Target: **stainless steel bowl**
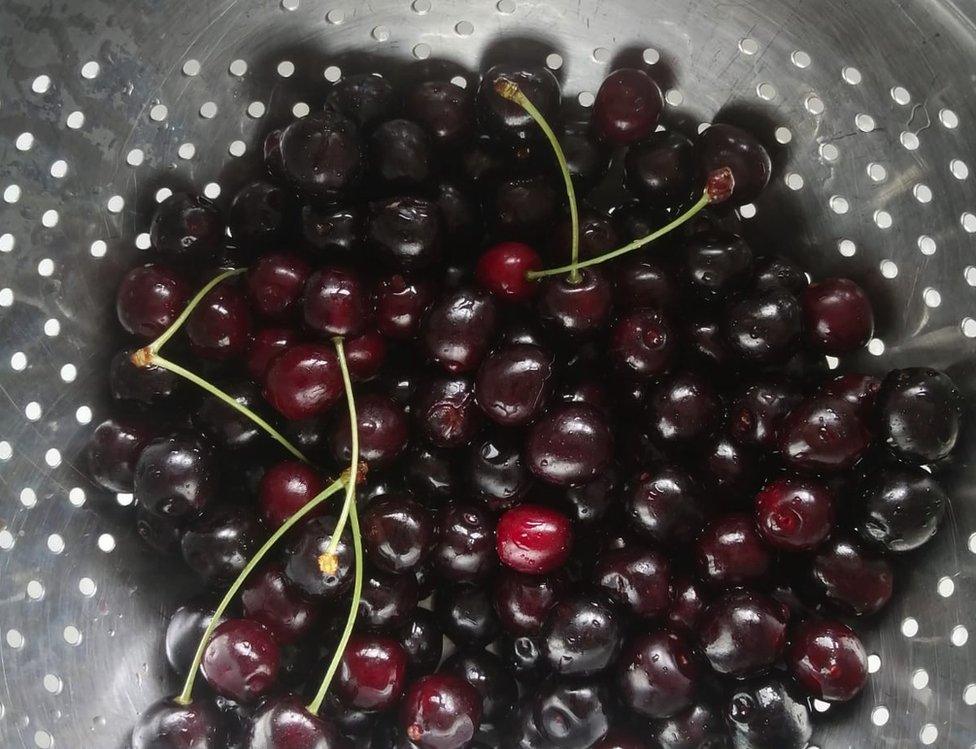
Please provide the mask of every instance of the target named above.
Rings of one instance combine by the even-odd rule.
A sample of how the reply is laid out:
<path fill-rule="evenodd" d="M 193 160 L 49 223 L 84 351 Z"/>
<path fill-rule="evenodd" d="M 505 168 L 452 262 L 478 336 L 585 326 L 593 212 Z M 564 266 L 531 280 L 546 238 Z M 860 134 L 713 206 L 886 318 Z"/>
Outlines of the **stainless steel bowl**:
<path fill-rule="evenodd" d="M 543 60 L 560 75 L 572 106 L 588 107 L 604 73 L 617 64 L 643 65 L 667 90 L 667 118 L 693 128 L 719 114 L 747 123 L 772 146 L 776 168 L 774 182 L 758 204 L 741 211 L 753 243 L 800 257 L 817 274 L 849 274 L 870 289 L 879 311 L 878 336 L 852 366 L 877 370 L 919 362 L 947 369 L 976 403 L 976 99 L 972 95 L 976 47 L 976 6 L 966 0 L 495 0 L 475 3 L 452 0 L 194 0 L 8 2 L 0 4 L 0 490 L 0 746 L 80 749 L 124 746 L 129 728 L 145 705 L 177 687 L 160 654 L 165 616 L 180 599 L 182 572 L 162 567 L 134 538 L 127 496 L 109 496 L 89 484 L 77 457 L 91 426 L 106 415 L 105 371 L 112 341 L 114 284 L 147 245 L 148 217 L 162 190 L 191 184 L 222 202 L 260 160 L 259 138 L 272 124 L 318 105 L 330 82 L 347 72 L 376 68 L 402 76 L 448 68 L 461 85 L 476 85 L 472 72 L 497 59 Z M 824 709 L 813 741 L 818 747 L 976 747 L 976 669 L 969 637 L 976 598 L 976 440 L 968 439 L 947 478 L 954 505 L 939 539 L 900 568 L 896 597 L 883 615 L 866 625 L 872 676 L 865 694 L 853 705 Z"/>

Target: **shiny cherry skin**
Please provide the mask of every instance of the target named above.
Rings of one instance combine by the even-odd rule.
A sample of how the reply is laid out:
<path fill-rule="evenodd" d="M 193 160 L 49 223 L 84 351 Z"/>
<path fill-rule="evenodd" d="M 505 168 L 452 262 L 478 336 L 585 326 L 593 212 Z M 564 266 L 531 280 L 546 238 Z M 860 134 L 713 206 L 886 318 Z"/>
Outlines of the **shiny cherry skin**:
<path fill-rule="evenodd" d="M 214 613 L 214 606 L 208 602 L 194 601 L 180 607 L 170 616 L 165 635 L 165 651 L 167 662 L 176 674 L 184 676 L 191 666 L 197 649 Z"/>
<path fill-rule="evenodd" d="M 639 738 L 637 732 L 622 728 L 614 727 L 600 740 L 592 745 L 591 749 L 647 749 L 647 745 L 643 739 Z"/>
<path fill-rule="evenodd" d="M 718 587 L 724 587 L 759 582 L 769 573 L 773 559 L 754 526 L 753 519 L 745 514 L 734 513 L 722 516 L 710 523 L 697 541 L 696 558 L 699 571 L 703 579 Z"/>
<path fill-rule="evenodd" d="M 660 119 L 664 103 L 662 92 L 657 83 L 642 70 L 626 68 L 614 71 L 601 84 L 593 105 L 592 126 L 598 138 L 614 146 L 627 145 L 646 138 L 653 133 Z"/>
<path fill-rule="evenodd" d="M 673 578 L 671 589 L 671 601 L 666 614 L 666 622 L 668 627 L 676 631 L 682 631 L 688 633 L 696 632 L 703 613 L 709 602 L 709 595 L 702 583 L 687 574 Z"/>
<path fill-rule="evenodd" d="M 281 187 L 263 180 L 257 180 L 242 187 L 234 196 L 228 210 L 227 222 L 230 235 L 235 241 L 249 248 L 259 247 L 263 244 L 275 240 L 284 229 L 289 218 L 289 200 L 286 191 Z"/>
<path fill-rule="evenodd" d="M 384 636 L 368 634 L 354 634 L 350 639 L 342 655 L 335 683 L 335 690 L 340 699 L 347 705 L 360 710 L 379 711 L 388 709 L 398 702 L 406 686 L 408 658 L 403 648 L 396 640 Z"/>
<path fill-rule="evenodd" d="M 309 329 L 323 336 L 349 336 L 359 334 L 366 325 L 369 315 L 369 299 L 367 291 L 358 274 L 338 267 L 326 267 L 318 270 L 309 277 L 304 287 L 303 306 L 304 322 Z"/>
<path fill-rule="evenodd" d="M 265 380 L 268 369 L 275 358 L 286 350 L 299 342 L 299 332 L 293 328 L 281 326 L 258 327 L 253 334 L 245 358 L 246 367 L 248 374 L 255 383 L 263 384 Z"/>
<path fill-rule="evenodd" d="M 522 457 L 520 446 L 509 434 L 500 431 L 489 433 L 471 447 L 465 474 L 469 488 L 475 497 L 493 511 L 505 510 L 522 501 L 533 486 L 533 480 Z"/>
<path fill-rule="evenodd" d="M 581 207 L 579 213 L 579 252 L 582 259 L 594 258 L 617 248 L 623 244 L 610 217 L 592 209 Z M 569 215 L 566 215 L 552 227 L 546 229 L 547 264 L 561 265 L 565 263 L 571 244 L 572 223 Z"/>
<path fill-rule="evenodd" d="M 801 306 L 795 296 L 783 290 L 774 290 L 766 292 L 750 294 L 735 301 L 728 307 L 724 324 L 725 337 L 730 348 L 740 359 L 753 364 L 774 364 L 783 362 L 794 352 L 800 340 L 802 324 Z"/>
<path fill-rule="evenodd" d="M 684 469 L 674 464 L 661 463 L 650 466 L 631 481 L 628 495 L 626 500 L 628 519 L 635 533 L 651 542 L 669 546 L 681 546 L 691 542 L 702 528 L 710 511 L 699 482 Z"/>
<path fill-rule="evenodd" d="M 372 380 L 378 376 L 382 370 L 388 354 L 388 345 L 385 338 L 377 331 L 373 329 L 366 329 L 357 335 L 346 339 L 344 348 L 351 379 L 355 382 L 366 382 Z"/>
<path fill-rule="evenodd" d="M 488 645 L 499 634 L 499 621 L 493 607 L 490 592 L 486 586 L 459 585 L 437 591 L 435 611 L 445 634 L 458 646 L 471 647 L 482 647 Z"/>
<path fill-rule="evenodd" d="M 614 549 L 603 552 L 597 561 L 593 575 L 596 583 L 607 595 L 639 617 L 653 619 L 665 613 L 671 604 L 671 580 L 670 563 L 664 555 L 650 548 L 635 544 L 622 549 Z"/>
<path fill-rule="evenodd" d="M 190 519 L 202 511 L 213 499 L 217 491 L 218 477 L 217 459 L 212 446 L 198 434 L 185 432 L 158 438 L 148 443 L 142 451 L 135 466 L 133 488 L 140 505 L 149 511 L 178 522 Z"/>
<path fill-rule="evenodd" d="M 491 514 L 477 505 L 458 503 L 452 503 L 442 510 L 439 522 L 438 540 L 431 555 L 435 570 L 443 578 L 452 582 L 480 582 L 487 579 L 497 567 L 498 559 L 495 547 L 495 521 Z"/>
<path fill-rule="evenodd" d="M 410 340 L 418 334 L 423 316 L 433 301 L 434 291 L 432 284 L 423 278 L 409 278 L 399 273 L 382 277 L 377 281 L 373 293 L 375 309 L 375 323 L 380 333 L 393 340 L 404 341 Z"/>
<path fill-rule="evenodd" d="M 503 513 L 499 520 L 496 531 L 496 547 L 499 559 L 504 565 L 519 572 L 530 574 L 546 574 L 562 566 L 568 557 L 572 546 L 572 531 L 569 518 L 557 511 L 541 505 L 521 504 Z"/>
<path fill-rule="evenodd" d="M 289 539 L 285 552 L 285 574 L 289 581 L 306 595 L 315 599 L 334 600 L 344 593 L 352 583 L 353 553 L 348 528 L 344 532 L 336 548 L 336 569 L 330 570 L 326 564 L 324 556 L 328 551 L 336 524 L 336 518 L 325 515 L 303 521 Z"/>
<path fill-rule="evenodd" d="M 408 738 L 422 749 L 461 749 L 471 741 L 481 722 L 482 716 L 482 700 L 477 690 L 462 678 L 449 674 L 434 674 L 422 677 L 410 684 L 400 706 L 399 715 L 400 728 Z"/>
<path fill-rule="evenodd" d="M 397 94 L 391 82 L 385 77 L 367 72 L 344 77 L 330 90 L 326 100 L 326 108 L 341 112 L 352 120 L 361 128 L 368 128 L 390 117 L 398 105 Z"/>
<path fill-rule="evenodd" d="M 265 433 L 250 419 L 220 400 L 206 393 L 192 415 L 192 420 L 218 447 L 232 451 L 242 451 L 255 448 L 265 439 Z M 218 387 L 237 403 L 255 411 L 260 411 L 263 404 L 259 388 L 247 379 L 232 379 L 226 382 L 218 381 Z"/>
<path fill-rule="evenodd" d="M 596 530 L 611 511 L 615 509 L 618 501 L 619 471 L 612 464 L 604 473 L 591 481 L 577 486 L 569 487 L 564 491 L 562 508 L 569 516 L 575 528 L 581 533 Z"/>
<path fill-rule="evenodd" d="M 623 624 L 615 608 L 600 595 L 577 594 L 563 599 L 553 607 L 542 633 L 543 652 L 547 663 L 554 672 L 570 677 L 594 675 L 603 671 L 613 663 L 620 651 L 623 638 Z"/>
<path fill-rule="evenodd" d="M 289 581 L 282 565 L 274 563 L 267 566 L 248 579 L 242 589 L 241 602 L 245 616 L 264 625 L 281 645 L 295 644 L 310 633 L 319 620 L 320 609 Z"/>
<path fill-rule="evenodd" d="M 541 734 L 560 747 L 579 749 L 591 747 L 608 733 L 614 709 L 614 702 L 607 686 L 597 681 L 590 680 L 581 682 L 571 681 L 552 681 L 544 684 L 533 700 L 536 724 Z"/>
<path fill-rule="evenodd" d="M 732 171 L 734 186 L 730 202 L 733 206 L 740 206 L 754 201 L 768 184 L 772 169 L 770 157 L 764 146 L 751 134 L 735 126 L 726 124 L 713 124 L 698 136 L 694 144 L 701 174 L 704 177 L 719 169 L 728 167 Z"/>
<path fill-rule="evenodd" d="M 226 746 L 219 716 L 208 700 L 198 698 L 187 705 L 178 704 L 174 698 L 166 698 L 150 705 L 139 717 L 132 731 L 131 749 L 222 749 Z"/>
<path fill-rule="evenodd" d="M 201 196 L 178 192 L 169 196 L 158 205 L 152 219 L 149 232 L 151 245 L 161 256 L 179 262 L 195 262 L 206 261 L 215 253 L 223 237 L 223 222 L 219 212 L 211 201 Z"/>
<path fill-rule="evenodd" d="M 803 749 L 808 746 L 813 731 L 809 709 L 801 696 L 795 694 L 791 685 L 774 675 L 770 675 L 746 682 L 729 692 L 726 700 L 725 715 L 732 734 L 733 743 L 736 749 Z"/>
<path fill-rule="evenodd" d="M 661 444 L 672 445 L 690 444 L 702 439 L 710 434 L 717 424 L 721 409 L 721 401 L 710 380 L 701 374 L 691 371 L 681 371 L 675 373 L 655 388 L 651 395 L 648 410 L 651 433 Z"/>
<path fill-rule="evenodd" d="M 667 312 L 673 309 L 681 297 L 681 291 L 672 269 L 659 259 L 638 256 L 626 256 L 615 261 L 612 266 L 615 304 L 620 308 L 631 310 L 655 309 Z"/>
<path fill-rule="evenodd" d="M 675 208 L 685 205 L 692 199 L 699 187 L 696 161 L 693 143 L 682 134 L 670 130 L 651 133 L 629 148 L 625 160 L 626 179 L 629 189 L 648 205 Z"/>
<path fill-rule="evenodd" d="M 496 188 L 487 218 L 499 237 L 510 239 L 541 238 L 551 226 L 556 216 L 559 194 L 548 177 L 537 175 L 513 177 L 503 181 Z"/>
<path fill-rule="evenodd" d="M 347 744 L 335 726 L 331 722 L 311 714 L 307 709 L 302 699 L 294 695 L 282 694 L 271 698 L 265 701 L 255 710 L 248 733 L 246 749 L 343 749 Z"/>
<path fill-rule="evenodd" d="M 845 613 L 860 616 L 873 614 L 881 610 L 891 598 L 894 585 L 894 572 L 888 561 L 873 556 L 866 552 L 851 539 L 837 534 L 819 549 L 811 564 L 811 575 L 814 587 L 832 604 Z"/>
<path fill-rule="evenodd" d="M 217 627 L 204 652 L 201 670 L 209 685 L 220 695 L 244 703 L 253 702 L 268 693 L 275 684 L 280 664 L 280 654 L 279 647 L 272 634 L 264 625 L 248 619 L 229 619 Z"/>
<path fill-rule="evenodd" d="M 790 413 L 779 430 L 779 452 L 786 464 L 795 470 L 806 473 L 833 473 L 849 469 L 858 462 L 870 446 L 871 436 L 865 423 L 858 410 L 846 400 L 830 396 L 813 396 L 806 399 Z"/>
<path fill-rule="evenodd" d="M 768 256 L 757 261 L 752 282 L 752 287 L 758 291 L 765 291 L 775 289 L 784 289 L 799 297 L 809 285 L 809 281 L 804 271 L 792 261 L 782 256 Z"/>
<path fill-rule="evenodd" d="M 609 354 L 620 369 L 638 377 L 655 377 L 666 373 L 674 361 L 678 347 L 676 331 L 668 318 L 656 310 L 647 309 L 636 311 L 616 321 L 612 327 Z"/>
<path fill-rule="evenodd" d="M 164 332 L 175 320 L 183 310 L 190 296 L 189 284 L 175 271 L 161 264 L 148 264 L 131 269 L 123 278 L 118 289 L 116 299 L 116 312 L 121 325 L 128 332 L 143 339 L 154 339 Z"/>
<path fill-rule="evenodd" d="M 482 206 L 476 196 L 457 183 L 442 179 L 435 189 L 436 201 L 441 213 L 445 237 L 455 248 L 469 246 L 480 241 L 484 230 L 482 218 Z M 471 270 L 466 263 L 465 270 Z M 451 254 L 456 258 L 456 251 Z"/>
<path fill-rule="evenodd" d="M 856 511 L 856 534 L 869 546 L 889 553 L 902 553 L 916 549 L 927 543 L 934 537 L 945 514 L 949 501 L 945 491 L 931 474 L 920 468 L 905 466 L 894 466 L 876 470 L 862 480 Z"/>
<path fill-rule="evenodd" d="M 137 347 L 125 347 L 113 356 L 109 370 L 109 387 L 113 398 L 119 401 L 132 401 L 147 405 L 159 405 L 172 398 L 180 392 L 183 387 L 183 380 L 177 374 L 156 365 L 137 366 L 130 360 Z"/>
<path fill-rule="evenodd" d="M 179 552 L 181 537 L 181 525 L 179 521 L 173 518 L 157 514 L 149 510 L 144 506 L 137 503 L 135 510 L 135 532 L 145 543 L 150 548 L 161 555 L 172 555 Z"/>
<path fill-rule="evenodd" d="M 351 259 L 363 247 L 364 211 L 357 206 L 321 208 L 315 205 L 304 205 L 301 212 L 301 234 L 304 241 L 314 255 L 328 262 Z"/>
<path fill-rule="evenodd" d="M 625 649 L 617 666 L 615 675 L 618 691 L 625 705 L 631 710 L 643 716 L 654 718 L 665 718 L 673 715 L 691 704 L 697 690 L 701 670 L 692 647 L 683 635 L 663 629 L 643 633 L 634 638 Z"/>
<path fill-rule="evenodd" d="M 399 271 L 408 272 L 427 268 L 441 260 L 444 229 L 439 207 L 433 202 L 424 198 L 408 197 L 397 197 L 371 203 L 365 238 L 367 247 L 377 259 Z"/>
<path fill-rule="evenodd" d="M 246 297 L 237 285 L 230 283 L 222 283 L 210 291 L 192 311 L 186 323 L 186 332 L 192 351 L 202 358 L 218 361 L 222 361 L 243 356 L 249 346 L 252 324 Z"/>
<path fill-rule="evenodd" d="M 520 67 L 515 64 L 504 63 L 493 67 L 483 73 L 476 99 L 478 121 L 486 131 L 510 141 L 542 138 L 537 125 L 530 115 L 518 104 L 502 97 L 494 88 L 498 81 L 510 81 L 516 84 L 521 91 L 535 106 L 549 123 L 556 123 L 561 99 L 559 82 L 550 70 L 543 67 Z"/>
<path fill-rule="evenodd" d="M 419 600 L 419 588 L 415 576 L 411 574 L 399 575 L 392 575 L 374 570 L 367 573 L 364 579 L 362 595 L 357 616 L 362 626 L 374 631 L 391 632 L 406 624 L 416 608 Z"/>
<path fill-rule="evenodd" d="M 833 530 L 835 514 L 834 507 L 835 500 L 833 491 L 824 483 L 813 478 L 782 477 L 769 482 L 755 498 L 755 518 L 756 526 L 765 543 L 774 548 L 786 551 L 811 551 L 826 539 Z"/>
<path fill-rule="evenodd" d="M 142 451 L 157 435 L 157 429 L 146 416 L 134 413 L 122 413 L 99 424 L 94 431 L 87 446 L 88 473 L 94 481 L 107 490 L 115 492 L 132 492 L 137 464 Z"/>
<path fill-rule="evenodd" d="M 608 164 L 608 155 L 605 149 L 590 136 L 586 123 L 571 123 L 564 126 L 564 130 L 558 137 L 565 156 L 568 168 L 577 190 L 592 188 L 606 172 Z"/>
<path fill-rule="evenodd" d="M 469 443 L 475 436 L 481 424 L 483 417 L 476 404 L 473 384 L 470 380 L 461 377 L 433 378 L 424 384 L 418 393 L 411 411 L 421 434 L 433 445 L 444 448 L 458 447 Z"/>
<path fill-rule="evenodd" d="M 518 637 L 506 637 L 501 639 L 498 644 L 498 651 L 508 667 L 521 683 L 527 685 L 535 685 L 550 672 L 549 666 L 545 656 L 542 637 L 541 635 L 526 635 Z"/>
<path fill-rule="evenodd" d="M 709 488 L 737 493 L 747 493 L 752 491 L 759 479 L 759 459 L 755 452 L 739 444 L 724 433 L 719 433 L 706 444 L 700 454 L 702 463 L 702 479 Z"/>
<path fill-rule="evenodd" d="M 559 404 L 549 411 L 531 429 L 525 445 L 525 458 L 533 474 L 547 483 L 564 487 L 585 483 L 595 478 L 608 467 L 613 454 L 613 440 L 610 425 L 604 412 L 585 404 Z"/>
<path fill-rule="evenodd" d="M 847 373 L 836 377 L 823 384 L 819 391 L 825 394 L 842 398 L 855 406 L 865 419 L 871 418 L 874 412 L 874 407 L 882 382 L 879 378 L 870 375 L 855 373 Z"/>
<path fill-rule="evenodd" d="M 293 313 L 301 299 L 305 284 L 311 272 L 311 268 L 304 259 L 293 253 L 272 253 L 259 258 L 246 275 L 246 287 L 249 300 L 254 311 L 263 317 L 273 320 L 285 319 Z"/>
<path fill-rule="evenodd" d="M 837 621 L 822 619 L 814 619 L 802 623 L 792 630 L 785 660 L 791 672 L 803 688 L 817 699 L 834 702 L 850 701 L 861 691 L 867 680 L 867 653 L 859 637 L 851 628 Z"/>
<path fill-rule="evenodd" d="M 418 442 L 410 447 L 404 460 L 407 484 L 421 499 L 434 503 L 439 503 L 453 496 L 458 486 L 458 472 L 454 455 L 449 451 L 436 448 L 422 442 Z"/>
<path fill-rule="evenodd" d="M 474 371 L 487 353 L 498 322 L 498 308 L 493 296 L 480 289 L 462 288 L 447 293 L 432 308 L 423 325 L 422 334 L 422 344 L 427 356 L 449 373 L 455 375 Z"/>
<path fill-rule="evenodd" d="M 518 686 L 514 677 L 509 671 L 500 657 L 486 650 L 474 650 L 471 649 L 457 652 L 447 659 L 440 670 L 444 673 L 458 676 L 475 688 L 481 696 L 482 700 L 484 722 L 496 724 L 500 719 L 504 719 L 516 704 L 518 700 Z"/>
<path fill-rule="evenodd" d="M 651 735 L 662 749 L 725 749 L 728 745 L 728 731 L 720 711 L 709 702 L 699 699 L 690 706 L 670 717 L 653 723 Z"/>
<path fill-rule="evenodd" d="M 604 328 L 609 320 L 612 302 L 612 286 L 599 268 L 586 268 L 579 271 L 580 279 L 579 283 L 571 283 L 566 275 L 542 279 L 537 301 L 538 314 L 543 324 L 562 336 L 572 338 L 589 336 Z"/>
<path fill-rule="evenodd" d="M 360 459 L 377 468 L 390 465 L 406 448 L 409 436 L 408 420 L 404 410 L 388 397 L 377 394 L 369 394 L 357 398 L 357 418 L 359 434 Z M 352 457 L 351 432 L 348 417 L 337 415 L 333 423 L 330 438 L 331 454 L 338 464 L 347 464 Z"/>
<path fill-rule="evenodd" d="M 955 448 L 961 429 L 963 399 L 954 382 L 944 373 L 929 368 L 911 368 L 891 371 L 884 380 L 877 401 L 880 426 L 880 437 L 895 455 L 906 462 L 918 464 L 945 459 Z"/>
<path fill-rule="evenodd" d="M 517 302 L 532 298 L 538 289 L 538 282 L 526 279 L 526 273 L 542 269 L 542 258 L 531 246 L 521 242 L 508 241 L 491 246 L 479 258 L 475 272 L 476 279 L 481 286 L 502 300 Z"/>
<path fill-rule="evenodd" d="M 431 145 L 427 134 L 421 126 L 414 122 L 404 119 L 394 119 L 379 124 L 373 131 L 370 137 L 370 157 L 375 178 L 387 185 L 395 187 L 404 187 L 421 185 L 429 180 L 434 169 Z"/>
<path fill-rule="evenodd" d="M 433 545 L 435 530 L 434 522 L 429 509 L 405 495 L 385 495 L 369 505 L 361 519 L 362 532 L 367 555 L 371 562 L 383 571 L 399 574 L 414 570 L 425 560 Z"/>
<path fill-rule="evenodd" d="M 472 132 L 474 123 L 473 105 L 470 94 L 464 89 L 448 81 L 422 81 L 406 93 L 405 108 L 408 116 L 423 128 L 436 146 L 447 148 L 456 146 Z"/>
<path fill-rule="evenodd" d="M 412 612 L 410 620 L 395 631 L 394 635 L 403 648 L 408 660 L 408 672 L 412 674 L 432 673 L 440 663 L 442 657 L 444 634 L 436 616 L 427 609 L 419 607 Z"/>
<path fill-rule="evenodd" d="M 344 116 L 333 110 L 325 110 L 314 115 L 296 119 L 281 132 L 280 147 L 284 176 L 291 185 L 314 200 L 323 203 L 333 203 L 360 180 L 364 168 L 364 147 L 355 124 Z"/>
<path fill-rule="evenodd" d="M 728 429 L 730 434 L 739 444 L 769 452 L 776 448 L 778 431 L 785 418 L 802 401 L 802 392 L 799 386 L 789 381 L 781 379 L 765 379 L 752 382 L 746 382 L 733 397 L 729 409 Z"/>
<path fill-rule="evenodd" d="M 321 475 L 307 464 L 297 460 L 284 460 L 269 467 L 262 477 L 258 492 L 258 501 L 262 516 L 269 527 L 276 528 L 280 526 L 325 488 L 325 483 Z"/>
<path fill-rule="evenodd" d="M 511 344 L 492 352 L 482 363 L 475 380 L 475 399 L 484 414 L 492 421 L 504 427 L 515 427 L 525 425 L 534 419 L 544 406 L 551 390 L 554 377 L 554 358 L 551 353 L 537 346 L 526 344 Z"/>
<path fill-rule="evenodd" d="M 493 594 L 494 606 L 500 622 L 505 631 L 513 636 L 534 635 L 540 631 L 545 622 L 549 612 L 566 588 L 566 579 L 560 575 L 546 575 L 526 574 L 504 568 L 494 581 Z"/>
<path fill-rule="evenodd" d="M 805 289 L 801 298 L 804 327 L 808 339 L 813 346 L 827 354 L 838 356 L 855 351 L 867 344 L 874 331 L 874 316 L 872 306 L 864 290 L 848 278 L 831 278 L 811 285 Z"/>
<path fill-rule="evenodd" d="M 719 369 L 733 362 L 734 355 L 724 335 L 723 325 L 708 312 L 699 312 L 691 315 L 684 323 L 682 327 L 683 336 L 686 342 L 686 348 L 694 359 L 712 369 Z"/>
<path fill-rule="evenodd" d="M 306 419 L 323 414 L 339 401 L 344 394 L 339 363 L 333 347 L 323 344 L 308 343 L 295 345 L 287 349 L 272 361 L 265 377 L 264 396 L 273 407 L 287 419 L 294 420 Z"/>
<path fill-rule="evenodd" d="M 788 612 L 782 605 L 767 596 L 745 588 L 729 591 L 710 604 L 703 617 L 698 634 L 702 651 L 715 671 L 737 677 L 749 676 L 772 666 L 782 653 L 787 641 Z"/>
<path fill-rule="evenodd" d="M 265 535 L 264 529 L 255 514 L 247 507 L 224 506 L 214 509 L 188 527 L 181 540 L 182 555 L 189 567 L 209 586 L 222 586 L 228 584 L 238 576 L 259 546 Z"/>
<path fill-rule="evenodd" d="M 746 284 L 750 277 L 753 264 L 753 254 L 748 244 L 740 237 L 734 234 L 713 230 L 696 233 L 686 241 L 684 248 L 683 273 L 687 284 L 694 294 L 704 299 L 712 299 L 721 298 Z"/>

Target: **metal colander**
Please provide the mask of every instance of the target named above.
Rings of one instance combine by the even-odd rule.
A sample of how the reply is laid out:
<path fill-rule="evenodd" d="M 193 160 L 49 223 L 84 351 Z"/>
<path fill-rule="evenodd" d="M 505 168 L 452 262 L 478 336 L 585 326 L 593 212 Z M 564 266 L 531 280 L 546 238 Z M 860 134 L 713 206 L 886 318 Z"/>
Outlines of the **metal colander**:
<path fill-rule="evenodd" d="M 161 654 L 161 631 L 185 589 L 180 571 L 166 568 L 134 537 L 129 495 L 109 496 L 89 484 L 77 457 L 92 426 L 107 415 L 106 370 L 114 345 L 114 289 L 120 276 L 148 246 L 148 220 L 155 202 L 179 187 L 192 186 L 221 203 L 260 166 L 260 137 L 273 125 L 320 105 L 327 87 L 346 73 L 378 70 L 399 76 L 454 75 L 457 85 L 477 85 L 473 72 L 501 58 L 544 62 L 562 78 L 568 107 L 589 107 L 602 77 L 617 64 L 644 66 L 665 88 L 668 120 L 691 130 L 717 116 L 746 124 L 770 145 L 776 167 L 773 183 L 756 205 L 741 209 L 745 230 L 756 247 L 798 256 L 813 273 L 851 276 L 870 289 L 880 322 L 866 354 L 842 365 L 875 371 L 918 363 L 945 368 L 976 403 L 976 96 L 976 6 L 964 0 L 438 0 L 163 0 L 30 3 L 7 0 L 0 5 L 0 680 L 0 747 L 120 748 L 141 709 L 177 688 Z M 863 696 L 852 705 L 823 708 L 813 742 L 819 747 L 976 747 L 976 642 L 969 641 L 976 590 L 976 450 L 970 437 L 945 479 L 954 504 L 939 538 L 900 567 L 896 596 L 882 616 L 864 626 L 872 676 Z"/>

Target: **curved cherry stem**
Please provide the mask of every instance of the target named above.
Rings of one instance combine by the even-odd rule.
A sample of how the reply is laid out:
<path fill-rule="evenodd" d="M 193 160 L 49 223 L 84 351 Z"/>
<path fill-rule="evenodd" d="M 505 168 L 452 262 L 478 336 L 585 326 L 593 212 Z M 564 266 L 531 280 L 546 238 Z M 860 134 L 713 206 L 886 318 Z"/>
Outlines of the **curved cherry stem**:
<path fill-rule="evenodd" d="M 357 615 L 361 597 L 363 578 L 363 553 L 361 535 L 356 504 L 356 481 L 347 484 L 343 512 L 348 512 L 354 547 L 354 583 L 351 603 L 345 626 L 332 659 L 321 684 L 314 698 L 308 706 L 309 713 L 317 715 L 337 670 L 352 633 Z M 351 380 L 341 338 L 335 337 L 334 342 L 342 373 L 349 413 L 352 451 L 350 470 L 350 476 L 358 476 L 359 464 L 359 447 L 358 420 Z M 339 538 L 342 531 L 341 523 L 337 523 L 333 536 L 333 543 Z"/>
<path fill-rule="evenodd" d="M 227 591 L 217 607 L 199 644 L 182 690 L 176 700 L 179 704 L 186 705 L 190 703 L 195 680 L 206 649 L 221 617 L 247 578 L 267 554 L 286 533 L 319 505 L 338 491 L 344 486 L 355 486 L 357 475 L 349 472 L 333 482 L 281 525 L 258 550 L 241 572 Z"/>
<path fill-rule="evenodd" d="M 542 114 L 513 81 L 501 79 L 495 83 L 495 90 L 500 96 L 517 104 L 525 110 L 539 126 L 548 140 L 555 155 L 564 181 L 569 204 L 571 223 L 571 262 L 569 266 L 569 283 L 577 283 L 581 280 L 578 272 L 579 262 L 579 217 L 574 185 L 565 155 L 556 135 Z"/>

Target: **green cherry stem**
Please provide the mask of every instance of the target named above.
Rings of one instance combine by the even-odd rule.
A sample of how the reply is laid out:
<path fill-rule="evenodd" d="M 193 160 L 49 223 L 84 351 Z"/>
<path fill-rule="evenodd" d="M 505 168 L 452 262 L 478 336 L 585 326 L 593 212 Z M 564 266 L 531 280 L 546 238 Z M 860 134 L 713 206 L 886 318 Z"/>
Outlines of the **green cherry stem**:
<path fill-rule="evenodd" d="M 324 501 L 340 490 L 344 486 L 354 486 L 358 477 L 350 472 L 337 479 L 283 523 L 259 549 L 247 564 L 227 591 L 217 607 L 200 642 L 180 694 L 176 699 L 178 704 L 185 705 L 190 703 L 195 680 L 206 649 L 221 617 L 249 575 L 266 555 L 287 532 Z"/>
<path fill-rule="evenodd" d="M 536 122 L 550 143 L 560 169 L 565 185 L 569 205 L 571 222 L 571 262 L 568 267 L 570 283 L 577 284 L 580 280 L 579 272 L 579 222 L 578 209 L 573 181 L 563 150 L 554 132 L 542 114 L 513 81 L 502 79 L 495 83 L 495 90 L 500 96 L 517 104 Z"/>
<path fill-rule="evenodd" d="M 309 713 L 317 715 L 333 679 L 352 633 L 357 615 L 361 597 L 363 580 L 363 553 L 361 535 L 355 498 L 356 492 L 356 481 L 351 481 L 346 488 L 344 511 L 348 507 L 354 550 L 354 583 L 351 603 L 345 626 L 330 664 L 314 698 L 308 706 Z M 358 420 L 352 386 L 344 351 L 342 339 L 337 337 L 334 341 L 340 364 L 347 400 L 350 423 L 352 452 L 350 470 L 350 476 L 358 476 L 359 452 Z M 332 540 L 339 538 L 341 529 L 338 523 Z"/>

